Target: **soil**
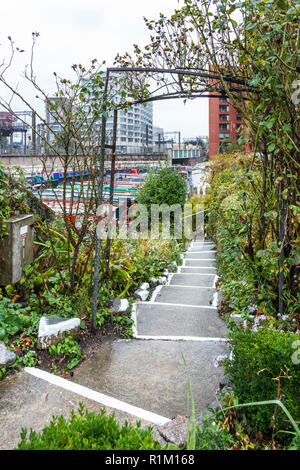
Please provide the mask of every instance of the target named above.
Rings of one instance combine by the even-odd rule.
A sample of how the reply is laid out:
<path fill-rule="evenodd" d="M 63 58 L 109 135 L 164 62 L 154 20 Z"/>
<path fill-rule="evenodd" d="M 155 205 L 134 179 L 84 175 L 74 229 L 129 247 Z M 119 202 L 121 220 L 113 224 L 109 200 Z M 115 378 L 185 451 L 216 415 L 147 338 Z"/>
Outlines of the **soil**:
<path fill-rule="evenodd" d="M 98 327 L 94 335 L 91 332 L 91 322 L 85 322 L 86 328 L 80 330 L 80 333 L 76 340 L 79 345 L 83 355 L 76 367 L 84 361 L 90 358 L 99 351 L 102 345 L 112 342 L 120 338 L 124 338 L 123 329 L 125 332 L 125 327 L 119 327 L 119 331 L 116 331 L 116 325 L 112 325 L 110 322 L 106 322 L 102 327 Z M 29 337 L 24 337 L 23 342 L 20 346 L 15 348 L 14 351 L 18 357 L 23 356 L 22 347 L 26 347 L 37 354 L 37 360 L 35 366 L 45 371 L 53 373 L 64 378 L 68 378 L 72 377 L 74 368 L 68 371 L 66 368 L 71 359 L 62 355 L 56 356 L 51 356 L 47 350 L 39 350 L 32 346 Z M 8 368 L 5 373 L 0 379 L 1 380 L 15 373 L 17 371 L 12 368 Z"/>

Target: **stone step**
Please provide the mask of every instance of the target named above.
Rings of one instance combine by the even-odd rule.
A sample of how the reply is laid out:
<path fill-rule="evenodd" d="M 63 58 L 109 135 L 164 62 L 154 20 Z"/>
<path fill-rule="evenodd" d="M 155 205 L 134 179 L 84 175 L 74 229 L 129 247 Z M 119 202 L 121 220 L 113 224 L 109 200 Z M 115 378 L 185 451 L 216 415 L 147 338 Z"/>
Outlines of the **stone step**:
<path fill-rule="evenodd" d="M 198 252 L 200 251 L 194 252 L 186 252 L 185 255 L 185 260 L 190 259 L 215 259 L 215 252 L 213 251 L 209 251 L 205 250 L 205 251 Z"/>
<path fill-rule="evenodd" d="M 195 259 L 184 259 L 183 264 L 184 267 L 190 267 L 188 266 L 197 267 L 215 267 L 216 265 L 216 263 L 214 259 L 204 258 L 206 259 L 198 259 L 193 258 Z"/>
<path fill-rule="evenodd" d="M 171 286 L 163 286 L 156 296 L 154 302 L 167 303 L 182 305 L 208 306 L 212 304 L 212 299 L 216 291 L 214 288 L 186 287 L 182 286 L 178 287 L 169 285 Z"/>
<path fill-rule="evenodd" d="M 182 273 L 175 273 L 172 277 L 171 282 L 170 280 L 170 285 L 193 286 L 214 287 L 214 281 L 217 275 L 213 274 L 207 274 L 209 275 L 204 274 Z"/>
<path fill-rule="evenodd" d="M 215 251 L 216 249 L 217 248 L 213 245 L 203 245 L 199 246 L 191 246 L 188 248 L 188 252 L 196 252 L 201 251 L 199 252 L 206 251 Z"/>
<path fill-rule="evenodd" d="M 130 404 L 172 419 L 178 415 L 187 416 L 188 378 L 190 375 L 197 416 L 208 407 L 209 407 L 214 399 L 214 392 L 224 374 L 223 368 L 214 368 L 214 361 L 217 356 L 229 353 L 226 343 L 214 341 L 203 342 L 193 341 L 131 340 L 120 340 L 111 342 L 103 342 L 100 350 L 93 357 L 86 361 L 79 367 L 74 369 L 73 381 L 97 391 L 114 397 Z M 187 364 L 188 371 L 184 365 L 183 356 Z"/>
<path fill-rule="evenodd" d="M 180 337 L 184 336 L 188 337 L 213 338 L 225 338 L 226 334 L 226 325 L 220 318 L 216 309 L 194 307 L 174 306 L 152 303 L 138 303 L 136 309 L 136 324 L 138 336 L 149 336 L 153 337 L 168 336 Z"/>
<path fill-rule="evenodd" d="M 38 432 L 42 430 L 44 426 L 48 426 L 53 416 L 63 415 L 67 418 L 69 418 L 71 411 L 78 412 L 79 404 L 82 403 L 91 412 L 99 413 L 101 408 L 105 408 L 107 415 L 115 414 L 115 418 L 122 426 L 126 421 L 134 425 L 137 420 L 141 421 L 143 427 L 149 426 L 149 420 L 145 420 L 138 418 L 127 412 L 105 405 L 101 402 L 86 398 L 82 394 L 73 392 L 52 384 L 45 380 L 31 375 L 23 371 L 8 377 L 4 380 L 0 382 L 0 421 L 1 425 L 0 442 L 1 451 L 15 448 L 20 440 L 20 434 L 23 428 L 32 429 Z"/>

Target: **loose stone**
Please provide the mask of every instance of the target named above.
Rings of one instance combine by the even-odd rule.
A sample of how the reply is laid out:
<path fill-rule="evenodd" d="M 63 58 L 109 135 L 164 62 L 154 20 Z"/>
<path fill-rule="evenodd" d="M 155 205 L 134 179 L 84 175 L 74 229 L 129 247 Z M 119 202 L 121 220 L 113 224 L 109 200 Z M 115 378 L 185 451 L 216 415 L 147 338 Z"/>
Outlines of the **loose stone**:
<path fill-rule="evenodd" d="M 42 317 L 40 321 L 39 326 L 37 348 L 40 349 L 47 349 L 51 345 L 57 345 L 61 341 L 69 334 L 74 338 L 79 335 L 80 327 L 80 318 L 72 318 L 70 319 L 58 317 L 52 317 Z"/>

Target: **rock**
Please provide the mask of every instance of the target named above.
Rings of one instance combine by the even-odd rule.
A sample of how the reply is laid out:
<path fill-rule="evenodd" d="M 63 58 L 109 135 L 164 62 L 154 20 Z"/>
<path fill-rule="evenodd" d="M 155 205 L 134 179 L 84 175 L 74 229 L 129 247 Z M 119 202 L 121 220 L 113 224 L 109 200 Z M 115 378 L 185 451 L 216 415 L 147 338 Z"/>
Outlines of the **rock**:
<path fill-rule="evenodd" d="M 48 317 L 42 317 L 40 321 L 39 326 L 37 348 L 40 349 L 47 349 L 51 345 L 55 345 L 62 341 L 66 336 L 70 334 L 74 338 L 79 335 L 80 327 L 80 318 L 72 318 L 70 319 L 58 317 Z"/>
<path fill-rule="evenodd" d="M 159 279 L 159 284 L 163 284 L 167 282 L 167 277 L 165 276 L 161 276 Z"/>
<path fill-rule="evenodd" d="M 112 305 L 113 313 L 128 313 L 129 311 L 129 303 L 127 299 L 117 299 L 119 298 L 112 300 Z"/>
<path fill-rule="evenodd" d="M 149 295 L 149 291 L 148 290 L 144 290 L 138 289 L 138 290 L 134 292 L 134 298 L 138 299 L 142 301 L 146 301 Z"/>
<path fill-rule="evenodd" d="M 186 418 L 178 415 L 177 417 L 163 425 L 158 427 L 157 430 L 162 437 L 168 442 L 172 443 L 181 449 L 184 448 L 187 440 L 187 422 Z"/>
<path fill-rule="evenodd" d="M 155 441 L 163 447 L 164 447 L 168 444 L 167 442 L 161 435 L 158 431 L 157 428 L 153 428 L 152 433 L 152 435 Z"/>
<path fill-rule="evenodd" d="M 150 286 L 149 287 L 149 283 L 145 283 L 147 282 L 143 283 L 139 286 L 140 291 L 141 290 L 148 290 Z"/>
<path fill-rule="evenodd" d="M 16 354 L 8 349 L 2 341 L 0 341 L 0 366 L 1 368 L 5 367 L 5 368 L 9 366 L 15 362 L 16 358 Z"/>
<path fill-rule="evenodd" d="M 162 273 L 163 276 L 168 276 L 169 272 L 168 269 L 164 269 Z"/>
<path fill-rule="evenodd" d="M 156 286 L 159 284 L 159 279 L 158 279 L 154 277 L 153 276 L 150 280 L 151 285 Z"/>

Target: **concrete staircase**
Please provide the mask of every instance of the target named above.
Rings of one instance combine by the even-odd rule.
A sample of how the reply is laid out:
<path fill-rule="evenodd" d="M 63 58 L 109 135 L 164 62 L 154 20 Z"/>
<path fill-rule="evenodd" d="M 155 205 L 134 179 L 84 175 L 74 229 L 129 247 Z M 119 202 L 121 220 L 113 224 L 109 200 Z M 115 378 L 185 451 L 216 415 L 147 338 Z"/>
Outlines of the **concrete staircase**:
<path fill-rule="evenodd" d="M 168 284 L 164 286 L 160 286 L 155 290 L 150 302 L 139 302 L 135 308 L 135 320 L 136 326 L 135 335 L 136 339 L 177 339 L 199 341 L 224 341 L 226 334 L 225 323 L 219 318 L 217 310 L 217 292 L 215 288 L 217 278 L 215 264 L 215 254 L 214 245 L 210 242 L 193 242 L 185 255 L 182 266 L 178 268 L 178 272 L 170 274 Z"/>
<path fill-rule="evenodd" d="M 217 307 L 215 249 L 213 243 L 193 241 L 184 256 L 183 263 L 176 272 L 169 275 L 167 284 L 156 288 L 149 302 L 137 302 L 132 312 L 135 323 L 134 338 L 102 342 L 98 352 L 75 369 L 72 382 L 36 368 L 28 368 L 0 384 L 0 418 L 3 434 L 0 440 L 0 448 L 12 448 L 17 444 L 22 426 L 39 430 L 50 421 L 52 415 L 63 414 L 67 417 L 71 409 L 77 412 L 79 402 L 83 402 L 88 409 L 97 412 L 104 406 L 108 414 L 113 413 L 120 422 L 128 421 L 134 423 L 139 419 L 144 427 L 150 423 L 162 427 L 177 425 L 172 419 L 179 415 L 187 416 L 191 413 L 187 407 L 188 377 L 191 381 L 197 417 L 210 406 L 215 399 L 215 392 L 223 375 L 222 369 L 214 367 L 214 362 L 217 356 L 228 353 L 225 323 L 219 318 Z"/>
<path fill-rule="evenodd" d="M 193 241 L 184 256 L 183 263 L 176 272 L 170 274 L 167 285 L 157 287 L 149 301 L 135 303 L 132 316 L 135 322 L 134 339 L 116 341 L 111 344 L 103 344 L 97 355 L 74 370 L 74 381 L 133 405 L 169 419 L 179 415 L 186 416 L 189 412 L 187 408 L 188 376 L 191 380 L 196 410 L 198 415 L 215 401 L 215 392 L 223 375 L 223 371 L 213 365 L 217 356 L 227 353 L 226 334 L 226 325 L 219 317 L 217 307 L 217 294 L 215 286 L 217 279 L 215 263 L 215 246 L 210 242 Z M 184 359 L 187 364 L 188 371 L 184 364 Z"/>

